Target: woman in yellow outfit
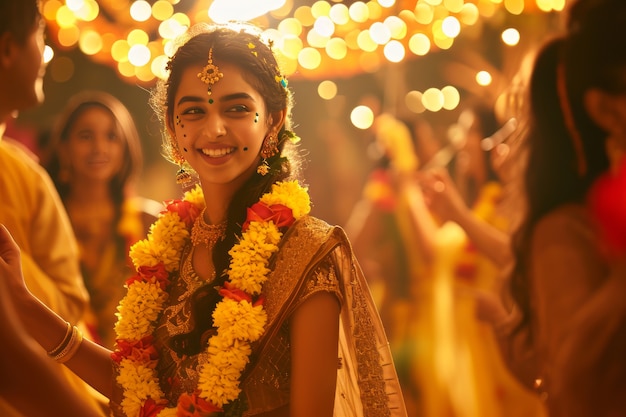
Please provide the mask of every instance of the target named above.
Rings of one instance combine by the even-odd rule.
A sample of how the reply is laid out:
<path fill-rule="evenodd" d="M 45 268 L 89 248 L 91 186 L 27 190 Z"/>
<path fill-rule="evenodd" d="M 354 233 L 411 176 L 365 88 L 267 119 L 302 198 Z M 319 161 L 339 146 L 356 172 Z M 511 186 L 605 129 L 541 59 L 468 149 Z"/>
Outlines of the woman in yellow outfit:
<path fill-rule="evenodd" d="M 436 169 L 426 173 L 420 179 L 421 189 L 433 217 L 440 224 L 432 238 L 432 255 L 428 272 L 416 283 L 422 298 L 418 300 L 414 333 L 421 346 L 417 353 L 412 374 L 423 391 L 424 416 L 486 417 L 510 417 L 543 416 L 545 412 L 537 394 L 520 384 L 508 370 L 501 356 L 494 328 L 485 322 L 495 313 L 485 308 L 489 304 L 482 301 L 502 296 L 503 277 L 512 260 L 509 245 L 510 214 L 503 210 L 503 188 L 489 168 L 491 164 L 489 157 L 480 147 L 482 139 L 495 131 L 497 127 L 494 116 L 489 110 L 478 107 L 471 110 L 470 124 L 462 146 L 453 163 L 452 175 L 445 169 Z"/>

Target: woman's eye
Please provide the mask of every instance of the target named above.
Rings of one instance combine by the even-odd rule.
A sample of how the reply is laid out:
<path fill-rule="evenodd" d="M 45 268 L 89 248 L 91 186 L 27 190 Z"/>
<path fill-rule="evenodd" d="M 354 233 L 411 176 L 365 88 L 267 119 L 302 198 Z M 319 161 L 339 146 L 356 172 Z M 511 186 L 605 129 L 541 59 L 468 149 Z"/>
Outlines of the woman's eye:
<path fill-rule="evenodd" d="M 243 105 L 236 105 L 227 110 L 230 112 L 249 112 L 249 110 L 247 106 Z"/>
<path fill-rule="evenodd" d="M 189 115 L 202 114 L 203 112 L 203 110 L 201 108 L 197 107 L 193 107 L 186 109 L 181 113 L 184 115 Z"/>

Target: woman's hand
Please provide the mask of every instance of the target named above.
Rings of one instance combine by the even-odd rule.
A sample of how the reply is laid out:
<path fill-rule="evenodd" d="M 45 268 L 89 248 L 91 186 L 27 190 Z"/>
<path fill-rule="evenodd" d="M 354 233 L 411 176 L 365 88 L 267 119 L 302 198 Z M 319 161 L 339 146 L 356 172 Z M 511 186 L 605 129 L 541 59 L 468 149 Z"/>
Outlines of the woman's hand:
<path fill-rule="evenodd" d="M 433 169 L 420 174 L 418 180 L 421 187 L 427 204 L 432 213 L 436 215 L 441 221 L 453 221 L 459 223 L 465 212 L 469 210 L 446 169 Z"/>

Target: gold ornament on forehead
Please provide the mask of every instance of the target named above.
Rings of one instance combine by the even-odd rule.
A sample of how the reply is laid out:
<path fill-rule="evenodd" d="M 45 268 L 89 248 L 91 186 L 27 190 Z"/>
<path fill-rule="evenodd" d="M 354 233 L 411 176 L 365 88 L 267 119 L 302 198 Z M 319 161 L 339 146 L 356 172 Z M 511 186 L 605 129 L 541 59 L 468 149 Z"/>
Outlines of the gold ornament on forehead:
<path fill-rule="evenodd" d="M 201 72 L 197 74 L 198 78 L 203 82 L 208 85 L 208 95 L 210 96 L 212 93 L 212 86 L 216 83 L 223 77 L 223 73 L 220 72 L 218 66 L 213 64 L 212 53 L 214 48 L 210 48 L 208 56 L 208 60 L 207 65 L 203 68 Z"/>

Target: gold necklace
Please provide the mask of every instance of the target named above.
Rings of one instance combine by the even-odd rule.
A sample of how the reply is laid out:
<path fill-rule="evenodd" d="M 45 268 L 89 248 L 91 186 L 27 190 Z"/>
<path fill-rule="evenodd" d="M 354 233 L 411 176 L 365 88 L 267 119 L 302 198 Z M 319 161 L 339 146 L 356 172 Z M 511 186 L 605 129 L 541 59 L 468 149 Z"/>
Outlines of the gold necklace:
<path fill-rule="evenodd" d="M 227 223 L 227 220 L 215 225 L 210 225 L 205 222 L 204 217 L 204 213 L 206 209 L 204 209 L 194 222 L 191 233 L 191 241 L 193 246 L 195 247 L 201 244 L 206 245 L 211 251 L 218 240 L 224 240 Z"/>

